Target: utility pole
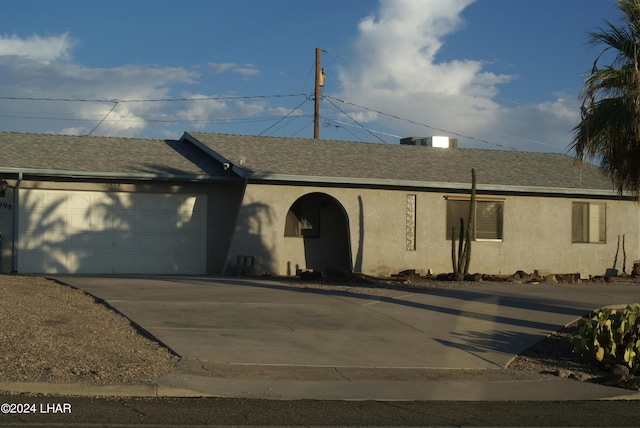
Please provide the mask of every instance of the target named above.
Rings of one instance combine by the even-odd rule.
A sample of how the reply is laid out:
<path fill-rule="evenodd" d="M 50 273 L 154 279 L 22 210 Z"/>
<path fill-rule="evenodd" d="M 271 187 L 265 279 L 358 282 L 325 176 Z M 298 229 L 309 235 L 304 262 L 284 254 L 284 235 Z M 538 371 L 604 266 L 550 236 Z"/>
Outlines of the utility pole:
<path fill-rule="evenodd" d="M 320 89 L 324 84 L 324 70 L 321 70 L 320 65 L 320 54 L 321 50 L 318 46 L 315 51 L 315 87 L 314 120 L 314 139 L 319 139 L 319 119 L 320 97 Z"/>

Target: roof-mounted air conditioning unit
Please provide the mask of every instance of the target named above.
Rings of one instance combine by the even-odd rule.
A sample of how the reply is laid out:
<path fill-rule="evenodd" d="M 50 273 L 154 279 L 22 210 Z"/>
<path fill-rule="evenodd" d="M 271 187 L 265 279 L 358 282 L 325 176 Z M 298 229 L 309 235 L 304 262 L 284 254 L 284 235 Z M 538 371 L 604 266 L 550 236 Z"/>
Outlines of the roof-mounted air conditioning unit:
<path fill-rule="evenodd" d="M 411 145 L 424 146 L 444 148 L 458 148 L 458 139 L 450 138 L 446 136 L 432 136 L 430 137 L 412 137 L 402 138 L 400 141 L 401 144 L 406 145 Z"/>

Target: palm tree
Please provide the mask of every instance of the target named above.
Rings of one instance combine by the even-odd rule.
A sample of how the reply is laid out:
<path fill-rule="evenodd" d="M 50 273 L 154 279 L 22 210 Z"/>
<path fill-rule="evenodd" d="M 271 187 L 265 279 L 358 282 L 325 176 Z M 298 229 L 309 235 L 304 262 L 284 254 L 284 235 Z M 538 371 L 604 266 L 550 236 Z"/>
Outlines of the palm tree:
<path fill-rule="evenodd" d="M 606 20 L 604 27 L 588 34 L 588 43 L 593 46 L 603 46 L 603 50 L 594 62 L 593 69 L 587 77 L 580 97 L 582 102 L 580 123 L 574 128 L 574 137 L 571 145 L 577 159 L 583 163 L 588 159 L 598 162 L 603 172 L 611 178 L 620 193 L 628 191 L 640 199 L 640 0 L 618 0 L 618 8 L 623 12 L 622 23 L 617 26 Z M 601 66 L 600 62 L 605 57 L 610 58 L 610 64 Z"/>

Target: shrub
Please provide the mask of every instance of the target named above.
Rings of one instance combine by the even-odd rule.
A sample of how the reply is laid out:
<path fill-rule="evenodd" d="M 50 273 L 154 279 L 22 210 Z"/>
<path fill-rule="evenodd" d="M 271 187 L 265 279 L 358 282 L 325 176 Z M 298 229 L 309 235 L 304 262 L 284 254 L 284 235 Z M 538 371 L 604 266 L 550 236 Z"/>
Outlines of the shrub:
<path fill-rule="evenodd" d="M 619 364 L 628 366 L 630 373 L 636 374 L 640 372 L 640 304 L 636 303 L 627 307 L 621 311 L 614 309 L 602 309 L 598 311 L 590 318 L 583 318 L 578 321 L 578 334 L 572 337 L 572 342 L 574 346 L 574 353 L 580 356 L 582 360 L 591 363 Z"/>

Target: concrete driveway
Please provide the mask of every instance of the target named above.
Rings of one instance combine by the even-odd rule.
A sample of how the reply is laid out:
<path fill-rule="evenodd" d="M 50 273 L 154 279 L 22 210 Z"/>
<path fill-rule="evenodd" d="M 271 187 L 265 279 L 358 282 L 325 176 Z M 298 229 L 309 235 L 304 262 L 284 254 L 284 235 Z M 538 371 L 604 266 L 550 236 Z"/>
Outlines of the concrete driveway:
<path fill-rule="evenodd" d="M 58 279 L 106 301 L 183 357 L 207 361 L 240 364 L 337 367 L 414 368 L 502 368 L 515 356 L 547 335 L 597 307 L 640 302 L 640 286 L 635 284 L 595 285 L 556 285 L 486 284 L 454 289 L 434 289 L 427 291 L 388 290 L 372 292 L 366 288 L 352 292 L 306 290 L 276 281 L 233 278 L 144 276 L 115 277 L 58 276 Z"/>

